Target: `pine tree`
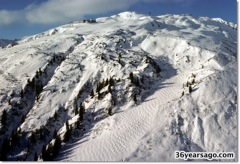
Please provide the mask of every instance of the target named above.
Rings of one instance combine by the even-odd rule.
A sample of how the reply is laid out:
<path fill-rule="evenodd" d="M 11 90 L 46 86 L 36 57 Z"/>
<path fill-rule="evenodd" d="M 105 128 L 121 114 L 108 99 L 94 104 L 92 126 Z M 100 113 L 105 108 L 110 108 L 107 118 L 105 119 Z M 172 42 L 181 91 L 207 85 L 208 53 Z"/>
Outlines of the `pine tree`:
<path fill-rule="evenodd" d="M 98 93 L 100 93 L 100 92 L 103 87 L 102 83 L 100 81 L 98 84 Z"/>
<path fill-rule="evenodd" d="M 68 119 L 66 122 L 66 132 L 65 132 L 63 141 L 65 142 L 69 141 L 71 134 L 72 130 L 70 126 L 69 127 Z"/>
<path fill-rule="evenodd" d="M 141 78 L 141 83 L 144 84 L 144 77 Z"/>
<path fill-rule="evenodd" d="M 140 79 L 136 78 L 135 83 L 135 85 L 139 87 L 140 85 L 139 80 Z"/>
<path fill-rule="evenodd" d="M 43 145 L 42 150 L 42 158 L 44 162 L 45 160 L 46 162 L 47 158 L 46 145 Z"/>
<path fill-rule="evenodd" d="M 30 139 L 31 143 L 35 144 L 37 140 L 36 137 L 35 133 L 33 131 Z"/>
<path fill-rule="evenodd" d="M 112 106 L 115 106 L 117 102 L 117 100 L 113 97 L 111 102 Z"/>
<path fill-rule="evenodd" d="M 12 132 L 11 143 L 13 145 L 17 145 L 19 140 L 19 138 L 17 132 L 12 131 L 14 132 Z"/>
<path fill-rule="evenodd" d="M 98 94 L 100 91 L 100 89 L 99 84 L 97 84 L 96 91 Z"/>
<path fill-rule="evenodd" d="M 181 95 L 181 97 L 184 96 L 184 90 Z"/>
<path fill-rule="evenodd" d="M 37 86 L 36 84 L 36 94 L 37 96 L 40 95 L 41 91 L 42 93 L 43 87 L 41 80 Z"/>
<path fill-rule="evenodd" d="M 40 77 L 42 75 L 43 71 L 42 72 L 41 68 L 39 68 L 39 72 L 38 70 Z"/>
<path fill-rule="evenodd" d="M 55 110 L 54 117 L 55 122 L 58 118 L 57 110 L 56 112 Z"/>
<path fill-rule="evenodd" d="M 0 161 L 7 161 L 7 154 L 9 150 L 10 144 L 9 140 L 8 140 L 6 137 L 3 141 L 0 153 Z"/>
<path fill-rule="evenodd" d="M 35 78 L 33 78 L 31 82 L 30 80 L 30 87 L 33 89 L 35 89 Z"/>
<path fill-rule="evenodd" d="M 45 138 L 44 128 L 42 126 L 39 130 L 40 136 L 40 140 L 44 140 Z"/>
<path fill-rule="evenodd" d="M 24 96 L 24 93 L 23 89 L 21 89 L 20 94 L 20 95 L 23 100 Z"/>
<path fill-rule="evenodd" d="M 110 84 L 108 87 L 108 92 L 111 93 L 112 93 L 112 90 Z"/>
<path fill-rule="evenodd" d="M 193 86 L 189 85 L 189 93 L 193 92 L 192 91 L 192 87 Z"/>
<path fill-rule="evenodd" d="M 107 77 L 105 84 L 106 87 L 109 83 L 109 81 Z"/>
<path fill-rule="evenodd" d="M 52 143 L 50 143 L 47 148 L 46 151 L 46 160 L 48 161 L 52 161 L 53 159 L 53 154 L 54 150 L 53 152 L 53 147 Z"/>
<path fill-rule="evenodd" d="M 29 141 L 27 142 L 27 146 L 26 151 L 28 155 L 31 151 L 32 149 L 32 146 L 31 146 Z"/>
<path fill-rule="evenodd" d="M 64 135 L 64 142 L 70 141 L 69 140 L 71 136 L 72 131 L 72 127 L 69 127 L 66 131 Z"/>
<path fill-rule="evenodd" d="M 61 144 L 61 138 L 58 134 L 55 138 L 55 141 L 53 147 L 53 157 L 56 157 L 59 153 L 62 145 Z"/>
<path fill-rule="evenodd" d="M 193 79 L 192 82 L 193 85 L 195 83 L 195 79 Z"/>
<path fill-rule="evenodd" d="M 76 123 L 76 127 L 77 129 L 81 129 L 81 122 L 79 117 Z"/>
<path fill-rule="evenodd" d="M 74 108 L 75 115 L 79 114 L 78 113 L 78 109 L 77 100 L 75 99 L 73 104 Z"/>
<path fill-rule="evenodd" d="M 22 131 L 20 126 L 17 130 L 17 132 L 19 135 L 23 132 Z"/>
<path fill-rule="evenodd" d="M 135 94 L 134 93 L 133 98 L 134 102 L 137 102 L 137 95 Z"/>
<path fill-rule="evenodd" d="M 90 95 L 92 99 L 94 96 L 94 92 L 92 88 L 91 93 Z"/>
<path fill-rule="evenodd" d="M 110 78 L 109 82 L 110 86 L 114 86 L 114 81 L 113 77 L 110 77 Z"/>
<path fill-rule="evenodd" d="M 35 76 L 38 80 L 39 76 L 39 72 L 37 71 Z"/>
<path fill-rule="evenodd" d="M 129 75 L 129 79 L 130 79 L 132 83 L 134 79 L 134 77 L 132 71 Z"/>
<path fill-rule="evenodd" d="M 108 115 L 111 116 L 112 116 L 112 108 L 110 108 L 112 107 L 108 108 Z"/>
<path fill-rule="evenodd" d="M 34 161 L 38 161 L 38 156 L 36 152 L 35 151 L 34 157 Z"/>
<path fill-rule="evenodd" d="M 7 113 L 5 109 L 2 114 L 1 120 L 1 124 L 4 126 L 6 126 L 7 122 Z"/>
<path fill-rule="evenodd" d="M 51 65 L 53 65 L 53 60 L 50 60 L 49 63 Z"/>
<path fill-rule="evenodd" d="M 56 60 L 56 56 L 55 55 L 52 59 L 52 61 L 54 64 Z"/>
<path fill-rule="evenodd" d="M 158 65 L 155 69 L 157 74 L 159 74 L 161 71 L 161 69 Z"/>
<path fill-rule="evenodd" d="M 104 88 L 105 86 L 105 81 L 104 78 L 102 82 L 100 82 L 101 86 L 101 88 Z"/>
<path fill-rule="evenodd" d="M 30 78 L 28 78 L 27 83 L 28 84 L 32 83 L 31 82 Z"/>
<path fill-rule="evenodd" d="M 69 128 L 69 124 L 68 119 L 65 124 L 66 125 L 66 129 L 68 132 Z"/>
<path fill-rule="evenodd" d="M 8 99 L 8 104 L 11 105 L 12 105 L 11 100 L 12 99 Z"/>
<path fill-rule="evenodd" d="M 57 136 L 57 130 L 55 128 L 53 137 L 56 138 Z"/>
<path fill-rule="evenodd" d="M 83 116 L 85 112 L 85 108 L 83 104 L 81 102 L 80 106 L 80 110 L 79 113 L 81 123 L 83 120 Z"/>
<path fill-rule="evenodd" d="M 21 118 L 21 122 L 22 124 L 25 120 L 25 118 L 24 114 Z"/>

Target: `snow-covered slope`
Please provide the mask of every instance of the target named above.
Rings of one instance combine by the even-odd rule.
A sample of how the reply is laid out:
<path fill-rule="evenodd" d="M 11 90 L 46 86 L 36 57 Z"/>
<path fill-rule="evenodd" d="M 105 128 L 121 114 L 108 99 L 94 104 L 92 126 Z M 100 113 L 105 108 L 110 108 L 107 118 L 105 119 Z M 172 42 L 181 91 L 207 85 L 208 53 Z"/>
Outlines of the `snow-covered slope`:
<path fill-rule="evenodd" d="M 21 40 L 13 47 L 4 48 L 0 50 L 0 103 L 1 127 L 0 136 L 1 144 L 10 148 L 0 155 L 3 160 L 35 160 L 92 161 L 179 161 L 174 158 L 175 151 L 198 152 L 234 152 L 237 156 L 237 26 L 218 18 L 213 19 L 205 17 L 196 18 L 190 15 L 167 15 L 152 17 L 132 12 L 125 12 L 109 17 L 99 18 L 93 23 L 74 22 Z M 55 146 L 60 137 L 61 146 Z"/>

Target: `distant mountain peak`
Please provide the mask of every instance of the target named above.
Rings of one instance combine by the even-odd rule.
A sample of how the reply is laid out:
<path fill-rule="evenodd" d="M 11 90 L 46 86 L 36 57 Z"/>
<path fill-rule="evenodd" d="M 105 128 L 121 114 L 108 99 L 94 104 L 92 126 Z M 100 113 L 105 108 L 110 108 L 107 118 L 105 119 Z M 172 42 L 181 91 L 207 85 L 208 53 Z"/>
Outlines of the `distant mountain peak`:
<path fill-rule="evenodd" d="M 0 47 L 4 47 L 13 42 L 14 42 L 14 40 L 2 39 L 0 39 Z"/>

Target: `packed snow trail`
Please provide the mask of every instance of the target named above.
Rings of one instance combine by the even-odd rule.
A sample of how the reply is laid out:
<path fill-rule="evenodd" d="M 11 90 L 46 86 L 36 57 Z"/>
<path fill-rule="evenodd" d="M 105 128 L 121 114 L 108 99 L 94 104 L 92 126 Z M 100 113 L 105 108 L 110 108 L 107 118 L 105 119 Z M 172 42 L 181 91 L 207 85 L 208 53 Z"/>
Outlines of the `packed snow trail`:
<path fill-rule="evenodd" d="M 78 161 L 121 161 L 131 153 L 138 145 L 139 140 L 147 133 L 156 122 L 156 117 L 161 110 L 166 110 L 163 105 L 178 98 L 181 96 L 181 90 L 185 74 L 180 74 L 171 78 L 159 83 L 161 87 L 143 103 L 130 109 L 124 110 L 124 112 L 117 113 L 112 116 L 113 122 L 109 131 L 105 131 L 102 135 L 93 139 L 88 140 L 74 147 L 73 150 L 78 149 L 71 156 L 70 158 L 74 158 Z M 63 160 L 69 161 L 68 157 Z"/>

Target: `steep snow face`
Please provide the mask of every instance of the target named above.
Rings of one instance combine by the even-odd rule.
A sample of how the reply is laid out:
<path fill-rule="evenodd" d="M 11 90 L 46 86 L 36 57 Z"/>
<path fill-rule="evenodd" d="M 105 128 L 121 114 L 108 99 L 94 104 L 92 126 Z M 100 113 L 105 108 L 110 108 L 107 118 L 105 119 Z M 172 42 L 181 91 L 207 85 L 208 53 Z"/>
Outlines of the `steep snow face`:
<path fill-rule="evenodd" d="M 18 138 L 5 155 L 8 160 L 32 160 L 37 156 L 39 161 L 47 159 L 42 150 L 43 145 L 48 145 L 49 151 L 58 134 L 63 141 L 60 153 L 52 155 L 50 159 L 69 161 L 179 161 L 174 158 L 175 151 L 234 152 L 237 156 L 237 92 L 237 35 L 236 26 L 220 19 L 212 19 L 205 17 L 196 18 L 189 15 L 167 15 L 152 17 L 131 12 L 125 12 L 110 17 L 98 18 L 96 22 L 88 23 L 75 22 L 20 40 L 17 45 L 0 49 L 0 109 L 1 117 L 7 111 L 7 121 L 1 121 L 0 144 L 6 144 L 4 138 L 13 140 L 14 136 Z M 69 129 L 71 134 L 69 139 L 65 139 Z"/>

